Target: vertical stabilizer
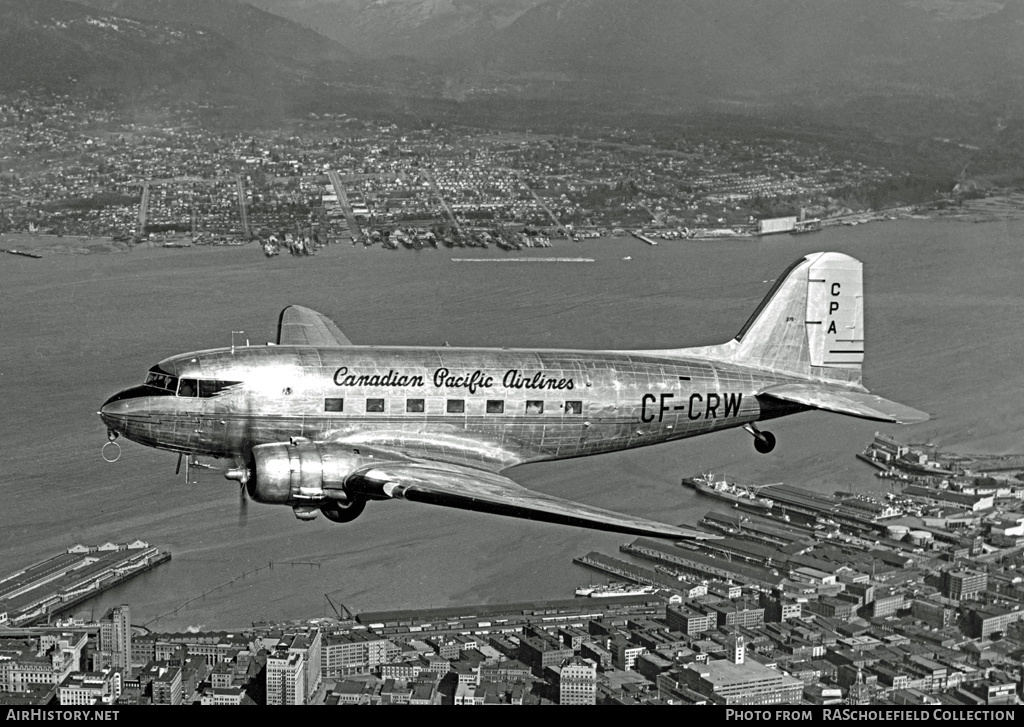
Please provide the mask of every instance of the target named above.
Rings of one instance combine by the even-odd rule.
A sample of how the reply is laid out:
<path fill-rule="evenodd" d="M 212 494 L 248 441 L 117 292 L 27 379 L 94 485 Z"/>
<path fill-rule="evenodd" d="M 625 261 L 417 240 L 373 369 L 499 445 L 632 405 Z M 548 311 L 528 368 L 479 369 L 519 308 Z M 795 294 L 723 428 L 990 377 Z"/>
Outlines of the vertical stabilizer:
<path fill-rule="evenodd" d="M 774 286 L 733 340 L 724 345 L 690 350 L 689 353 L 824 381 L 834 381 L 854 386 L 860 386 L 864 353 L 864 333 L 862 263 L 842 253 L 822 252 L 812 254 L 798 260 L 778 278 Z"/>
<path fill-rule="evenodd" d="M 798 261 L 781 277 L 736 337 L 735 361 L 824 380 L 837 380 L 859 385 L 864 354 L 862 262 L 841 253 L 825 252 L 809 255 Z"/>

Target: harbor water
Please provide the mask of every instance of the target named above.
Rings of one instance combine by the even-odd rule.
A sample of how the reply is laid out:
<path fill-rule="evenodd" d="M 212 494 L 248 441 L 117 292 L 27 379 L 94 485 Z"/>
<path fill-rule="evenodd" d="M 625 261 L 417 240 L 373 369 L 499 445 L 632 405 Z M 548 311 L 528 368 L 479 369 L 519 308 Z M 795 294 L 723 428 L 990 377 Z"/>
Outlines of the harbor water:
<path fill-rule="evenodd" d="M 529 256 L 594 258 L 589 264 L 457 265 L 450 250 L 394 251 L 337 244 L 312 257 L 266 257 L 256 245 L 237 248 L 139 249 L 127 254 L 0 256 L 0 288 L 4 289 L 0 361 L 0 489 L 0 564 L 4 573 L 40 560 L 72 544 L 141 539 L 173 554 L 173 561 L 78 607 L 78 614 L 100 613 L 112 604 L 131 603 L 133 620 L 160 630 L 235 627 L 266 619 L 309 618 L 330 614 L 324 594 L 356 611 L 434 607 L 571 597 L 576 586 L 596 579 L 571 559 L 594 549 L 612 554 L 628 537 L 402 502 L 372 503 L 355 523 L 298 522 L 289 509 L 249 503 L 244 526 L 239 522 L 237 485 L 220 479 L 187 485 L 175 472 L 176 456 L 122 441 L 122 457 L 109 465 L 100 456 L 106 433 L 95 411 L 108 395 L 143 380 L 148 367 L 172 353 L 223 346 L 246 339 L 255 345 L 274 339 L 279 310 L 294 302 L 328 314 L 354 343 L 594 349 L 662 348 L 720 342 L 734 336 L 778 275 L 801 254 L 835 249 L 865 262 L 866 385 L 876 393 L 933 414 L 928 423 L 906 428 L 812 412 L 768 423 L 779 442 L 772 455 L 757 455 L 750 436 L 739 430 L 600 457 L 524 466 L 510 472 L 523 485 L 554 495 L 671 523 L 697 524 L 706 511 L 730 508 L 680 485 L 680 478 L 712 470 L 737 483 L 780 482 L 825 493 L 841 489 L 880 493 L 890 486 L 855 456 L 878 429 L 905 440 L 972 452 L 1022 452 L 1019 394 L 1023 389 L 1024 223 L 906 220 L 751 240 L 665 241 L 653 247 L 631 237 L 575 243 L 563 239 Z M 508 258 L 516 254 L 493 249 L 457 252 L 459 257 Z"/>

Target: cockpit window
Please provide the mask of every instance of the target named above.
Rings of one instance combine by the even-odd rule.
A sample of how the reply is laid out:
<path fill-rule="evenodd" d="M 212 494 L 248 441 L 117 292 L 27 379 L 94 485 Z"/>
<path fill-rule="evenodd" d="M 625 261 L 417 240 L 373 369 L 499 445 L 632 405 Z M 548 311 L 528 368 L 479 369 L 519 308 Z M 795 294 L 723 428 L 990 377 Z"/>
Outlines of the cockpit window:
<path fill-rule="evenodd" d="M 232 387 L 242 383 L 238 381 L 200 380 L 188 378 L 179 379 L 154 367 L 148 374 L 144 385 L 160 390 L 168 395 L 176 394 L 181 397 L 190 397 L 211 398 Z"/>
<path fill-rule="evenodd" d="M 199 389 L 198 392 L 199 397 L 204 398 L 212 397 L 224 390 L 241 383 L 236 381 L 200 380 L 198 382 Z"/>
<path fill-rule="evenodd" d="M 172 392 L 176 392 L 178 385 L 178 379 L 170 375 L 151 371 L 148 375 L 145 384 L 152 387 Z"/>

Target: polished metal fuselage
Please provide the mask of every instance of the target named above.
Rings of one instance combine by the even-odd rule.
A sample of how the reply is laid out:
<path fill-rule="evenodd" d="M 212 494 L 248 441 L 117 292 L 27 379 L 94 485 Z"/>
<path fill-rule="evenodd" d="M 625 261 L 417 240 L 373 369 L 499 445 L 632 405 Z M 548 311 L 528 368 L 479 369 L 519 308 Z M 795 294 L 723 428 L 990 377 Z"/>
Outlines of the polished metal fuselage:
<path fill-rule="evenodd" d="M 242 382 L 208 399 L 169 395 L 129 397 L 104 405 L 103 418 L 112 429 L 147 446 L 222 458 L 244 458 L 253 446 L 301 438 L 375 446 L 423 457 L 498 470 L 525 462 L 584 456 L 671 441 L 802 411 L 805 407 L 767 402 L 756 395 L 768 386 L 800 380 L 783 374 L 687 356 L 686 351 L 608 352 L 463 348 L 266 346 L 208 350 L 171 357 L 158 364 L 160 369 L 179 378 Z"/>

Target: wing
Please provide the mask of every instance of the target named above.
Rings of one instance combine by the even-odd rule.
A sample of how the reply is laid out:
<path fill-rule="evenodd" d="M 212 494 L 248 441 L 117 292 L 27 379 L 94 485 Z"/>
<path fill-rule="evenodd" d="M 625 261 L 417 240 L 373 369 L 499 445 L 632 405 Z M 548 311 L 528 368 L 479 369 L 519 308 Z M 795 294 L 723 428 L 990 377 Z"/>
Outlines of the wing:
<path fill-rule="evenodd" d="M 713 535 L 696 530 L 678 527 L 597 508 L 532 491 L 501 475 L 461 466 L 419 461 L 381 463 L 361 473 L 361 480 L 386 497 L 553 523 L 631 534 L 676 539 L 719 539 Z"/>
<path fill-rule="evenodd" d="M 906 424 L 920 423 L 929 419 L 929 414 L 866 392 L 861 392 L 820 384 L 809 383 L 807 384 L 789 384 L 771 387 L 762 392 L 759 396 L 766 396 L 787 402 L 800 404 L 814 408 L 876 421 Z"/>
<path fill-rule="evenodd" d="M 282 310 L 279 318 L 278 337 L 277 344 L 282 345 L 341 346 L 351 346 L 352 344 L 347 338 L 329 318 L 310 309 L 301 306 L 291 305 Z"/>

